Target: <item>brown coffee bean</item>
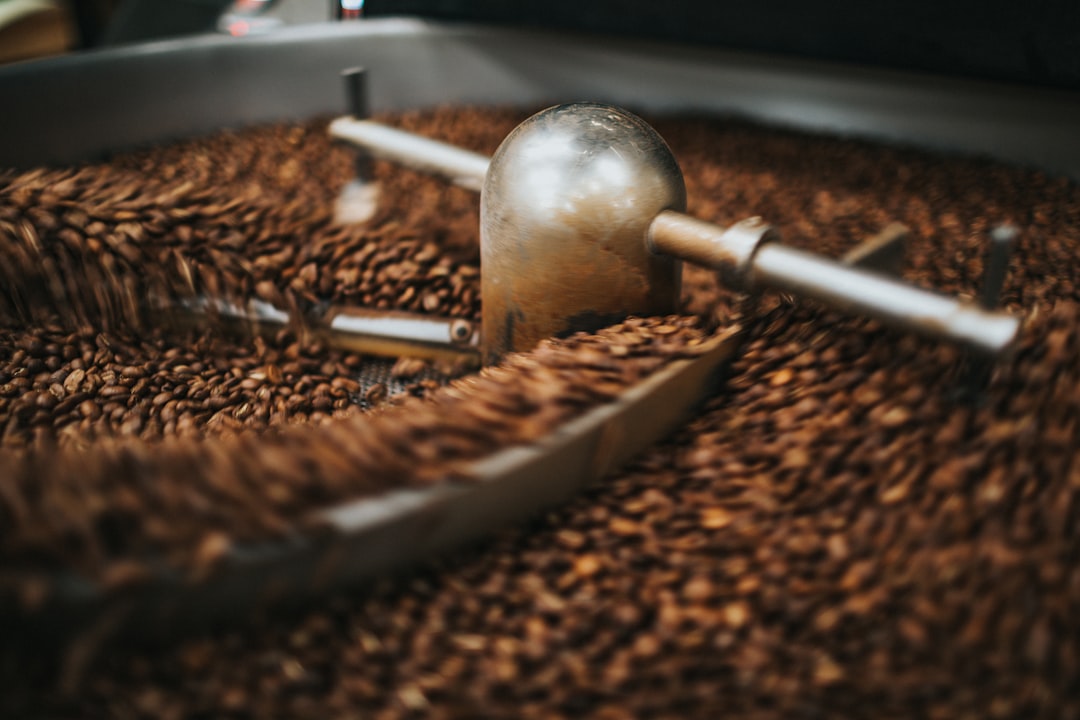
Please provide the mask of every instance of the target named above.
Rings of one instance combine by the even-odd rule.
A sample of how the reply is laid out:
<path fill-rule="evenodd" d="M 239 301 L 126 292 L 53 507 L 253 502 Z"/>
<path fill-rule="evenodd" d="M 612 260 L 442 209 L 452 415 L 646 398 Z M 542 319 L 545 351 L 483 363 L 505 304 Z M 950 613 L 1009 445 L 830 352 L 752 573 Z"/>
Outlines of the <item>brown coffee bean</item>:
<path fill-rule="evenodd" d="M 893 218 L 913 228 L 907 278 L 944 291 L 973 294 L 978 285 L 984 232 L 1004 218 L 1024 225 L 1003 302 L 1030 317 L 1019 345 L 975 402 L 955 399 L 966 370 L 958 352 L 773 296 L 761 296 L 753 313 L 709 272 L 686 268 L 683 299 L 701 326 L 691 333 L 679 317 L 623 323 L 590 339 L 571 337 L 440 392 L 425 380 L 410 387 L 428 398 L 369 417 L 332 418 L 311 408 L 357 392 L 337 380 L 361 365 L 360 357 L 328 358 L 284 337 L 261 348 L 212 342 L 212 334 L 181 341 L 153 334 L 134 352 L 122 321 L 103 339 L 50 335 L 4 336 L 0 351 L 5 448 L 31 448 L 75 391 L 66 384 L 77 357 L 87 375 L 78 384 L 102 419 L 75 405 L 85 456 L 65 433 L 57 457 L 34 468 L 56 471 L 1 474 L 0 517 L 43 520 L 0 524 L 0 556 L 12 567 L 74 567 L 90 578 L 146 547 L 167 548 L 170 562 L 190 570 L 208 533 L 224 533 L 237 545 L 288 531 L 297 515 L 334 499 L 444 478 L 450 461 L 542 434 L 692 347 L 713 324 L 746 324 L 749 340 L 697 415 L 672 437 L 570 503 L 469 553 L 356 595 L 321 601 L 307 614 L 268 621 L 249 631 L 199 638 L 157 653 L 111 654 L 94 666 L 78 698 L 79 714 L 307 716 L 784 717 L 815 715 L 930 717 L 1073 716 L 1078 647 L 1064 619 L 1080 594 L 1080 574 L 1074 573 L 1078 372 L 1076 286 L 1080 190 L 1070 181 L 992 163 L 697 117 L 658 121 L 687 175 L 692 214 L 725 224 L 745 215 L 765 214 L 790 243 L 836 256 Z M 119 157 L 108 169 L 43 171 L 0 178 L 0 255 L 27 278 L 42 278 L 33 246 L 83 249 L 116 293 L 80 301 L 91 318 L 113 317 L 124 286 L 158 261 L 153 244 L 176 249 L 166 293 L 210 288 L 287 304 L 366 303 L 476 319 L 475 198 L 410 173 L 378 167 L 391 220 L 356 230 L 329 224 L 325 208 L 354 169 L 353 157 L 314 124 L 229 133 Z M 401 125 L 490 153 L 521 114 L 447 108 L 393 118 Z M 60 304 L 56 288 L 4 277 L 0 314 L 27 328 L 24 308 Z M 85 497 L 95 509 L 129 508 L 132 527 L 80 508 L 46 516 L 38 491 Z M 158 438 L 139 478 L 120 459 L 144 446 L 115 436 L 126 419 L 146 413 L 143 436 Z M 59 463 L 83 458 L 102 468 L 62 474 Z M 49 410 L 36 404 L 57 383 L 67 395 Z M 96 393 L 119 382 L 132 390 L 107 404 Z M 148 385 L 126 383 L 125 366 L 146 367 Z M 168 507 L 147 503 L 141 487 L 161 489 Z M 81 229 L 60 235 L 67 207 Z M 58 252 L 49 272 L 67 272 Z M 239 387 L 259 372 L 258 388 Z M 46 596 L 28 582 L 27 597 Z"/>
<path fill-rule="evenodd" d="M 380 383 L 376 383 L 369 387 L 364 393 L 364 400 L 370 404 L 376 404 L 382 401 L 387 396 L 387 390 L 386 386 Z"/>

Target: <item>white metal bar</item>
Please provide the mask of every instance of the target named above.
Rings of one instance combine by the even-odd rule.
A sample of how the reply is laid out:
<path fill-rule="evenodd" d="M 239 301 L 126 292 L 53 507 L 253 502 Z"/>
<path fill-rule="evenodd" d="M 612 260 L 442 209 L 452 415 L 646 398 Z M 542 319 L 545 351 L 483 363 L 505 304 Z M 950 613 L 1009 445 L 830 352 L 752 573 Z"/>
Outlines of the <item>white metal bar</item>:
<path fill-rule="evenodd" d="M 491 158 L 440 141 L 434 140 L 368 120 L 360 120 L 350 117 L 340 117 L 331 122 L 329 129 L 331 136 L 359 147 L 374 157 L 394 162 L 409 168 L 443 178 L 456 185 L 480 193 Z"/>
<path fill-rule="evenodd" d="M 925 335 L 951 339 L 991 353 L 997 353 L 1007 348 L 1017 336 L 1020 324 L 1018 317 L 998 312 L 989 312 L 975 304 L 929 291 L 880 275 L 844 265 L 798 249 L 777 244 L 765 244 L 758 249 L 751 263 L 750 282 L 783 290 L 814 299 L 840 310 L 867 315 Z"/>

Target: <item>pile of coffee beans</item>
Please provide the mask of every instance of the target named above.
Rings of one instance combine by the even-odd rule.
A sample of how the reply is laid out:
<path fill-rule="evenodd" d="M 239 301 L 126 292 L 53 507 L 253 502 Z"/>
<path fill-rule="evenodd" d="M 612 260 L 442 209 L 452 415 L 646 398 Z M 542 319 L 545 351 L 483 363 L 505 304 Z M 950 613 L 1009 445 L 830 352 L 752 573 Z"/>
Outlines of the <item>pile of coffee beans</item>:
<path fill-rule="evenodd" d="M 122 436 L 147 440 L 168 437 L 203 437 L 288 423 L 311 423 L 360 410 L 363 386 L 352 378 L 364 362 L 363 357 L 296 341 L 286 330 L 269 339 L 257 336 L 240 341 L 209 331 L 168 336 L 157 329 L 142 335 L 65 330 L 58 325 L 27 328 L 0 328 L 0 416 L 4 421 L 0 444 L 6 451 L 49 442 L 86 449 L 99 437 Z"/>
<path fill-rule="evenodd" d="M 381 184 L 383 198 L 428 197 L 433 203 L 416 203 L 412 212 L 395 212 L 396 203 L 384 203 L 372 221 L 364 226 L 336 224 L 333 217 L 334 200 L 356 169 L 354 152 L 331 143 L 323 121 L 253 130 L 241 136 L 228 133 L 117 157 L 109 162 L 68 169 L 43 169 L 8 176 L 0 185 L 0 320 L 48 322 L 57 317 L 68 327 L 121 328 L 158 326 L 170 320 L 168 310 L 201 294 L 240 302 L 257 297 L 302 317 L 330 303 L 401 309 L 457 317 L 479 317 L 476 198 L 463 190 L 440 187 L 436 181 L 377 163 L 369 180 Z M 501 124 L 509 131 L 514 117 L 506 112 Z"/>
<path fill-rule="evenodd" d="M 304 515 L 337 502 L 394 488 L 468 477 L 468 462 L 508 446 L 531 442 L 590 407 L 616 399 L 622 391 L 670 360 L 696 354 L 704 337 L 696 316 L 632 319 L 597 334 L 547 341 L 531 353 L 511 356 L 502 364 L 429 393 L 428 399 L 409 398 L 372 416 L 345 412 L 332 421 L 327 416 L 336 405 L 349 409 L 347 393 L 358 385 L 342 373 L 327 377 L 243 358 L 233 368 L 213 369 L 207 382 L 178 384 L 192 395 L 178 400 L 174 389 L 165 389 L 172 374 L 203 372 L 201 365 L 140 374 L 141 365 L 87 376 L 74 370 L 96 400 L 64 401 L 52 408 L 88 406 L 122 420 L 119 437 L 104 434 L 55 450 L 44 437 L 23 452 L 0 452 L 0 518 L 0 561 L 9 567 L 59 567 L 110 583 L 109 577 L 131 578 L 133 558 L 163 558 L 199 577 L 235 543 L 272 539 L 302 529 Z M 252 413 L 265 425 L 274 402 L 287 414 L 292 397 L 321 414 L 310 422 L 262 432 L 235 432 Z M 184 437 L 184 427 L 227 422 L 233 430 L 199 442 Z M 171 422 L 177 427 L 162 441 L 149 443 L 128 427 L 144 421 L 163 433 Z M 29 391 L 39 398 L 67 392 L 61 384 L 57 390 Z M 70 422 L 71 411 L 58 413 L 57 421 Z M 38 401 L 29 407 L 41 411 L 48 404 Z M 107 375 L 113 382 L 93 389 Z M 152 383 L 136 391 L 148 376 Z"/>
<path fill-rule="evenodd" d="M 1065 180 L 997 163 L 764 128 L 718 118 L 657 118 L 687 177 L 691 213 L 720 223 L 762 214 L 793 244 L 837 255 L 893 219 L 912 228 L 908 279 L 967 297 L 978 291 L 987 230 L 1006 221 L 1021 233 L 1002 301 L 1026 320 L 1020 344 L 985 380 L 979 361 L 952 347 L 926 342 L 777 295 L 744 304 L 703 271 L 686 270 L 686 306 L 704 328 L 742 320 L 751 338 L 719 391 L 684 429 L 608 480 L 526 527 L 363 594 L 330 598 L 303 613 L 181 643 L 166 650 L 110 654 L 67 682 L 68 695 L 24 688 L 4 695 L 13 712 L 48 717 L 793 717 L 1073 717 L 1080 714 L 1080 640 L 1075 619 L 1080 604 L 1080 479 L 1080 265 L 1080 187 Z M 487 152 L 505 134 L 507 115 L 474 109 L 443 109 L 402 119 L 409 127 Z M 397 207 L 403 231 L 453 252 L 471 252 L 464 237 L 435 236 L 443 222 L 411 225 L 429 202 L 451 216 L 448 194 L 403 196 Z M 489 404 L 535 402 L 536 388 L 520 393 L 534 359 L 528 354 L 472 383 L 499 382 Z M 560 346 L 589 365 L 604 365 L 592 340 Z M 599 384 L 571 369 L 556 397 Z M 486 406 L 455 426 L 501 428 Z M 467 382 L 445 391 L 466 409 L 476 389 Z M 251 462 L 273 431 L 252 441 L 236 435 Z M 675 322 L 658 319 L 643 336 L 662 337 Z M 689 327 L 671 335 L 693 340 L 701 332 Z M 360 422 L 360 414 L 321 426 Z"/>

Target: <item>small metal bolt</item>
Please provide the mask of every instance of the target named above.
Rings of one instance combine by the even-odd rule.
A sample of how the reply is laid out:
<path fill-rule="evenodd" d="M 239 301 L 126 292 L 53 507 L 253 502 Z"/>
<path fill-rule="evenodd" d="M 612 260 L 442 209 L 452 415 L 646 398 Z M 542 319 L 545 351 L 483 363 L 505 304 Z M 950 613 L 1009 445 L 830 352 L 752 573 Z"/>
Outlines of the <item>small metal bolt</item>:
<path fill-rule="evenodd" d="M 473 334 L 473 327 L 471 322 L 460 319 L 452 321 L 450 328 L 451 341 L 456 344 L 464 343 L 469 341 Z"/>

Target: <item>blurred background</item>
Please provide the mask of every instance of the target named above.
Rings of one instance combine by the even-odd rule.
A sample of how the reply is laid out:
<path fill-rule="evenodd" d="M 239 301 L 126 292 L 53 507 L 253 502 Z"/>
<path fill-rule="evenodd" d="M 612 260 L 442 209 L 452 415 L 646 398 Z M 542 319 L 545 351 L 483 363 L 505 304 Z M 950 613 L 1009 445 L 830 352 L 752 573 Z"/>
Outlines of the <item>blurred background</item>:
<path fill-rule="evenodd" d="M 410 15 L 442 20 L 496 23 L 587 33 L 617 34 L 855 64 L 1080 90 L 1080 4 L 1072 0 L 985 0 L 981 3 L 923 0 L 865 2 L 861 0 L 758 0 L 752 3 L 709 0 L 589 0 L 261 0 L 0 0 L 0 62 L 10 62 L 111 45 L 211 32 L 245 35 L 271 31 L 283 25 L 395 15 Z"/>

